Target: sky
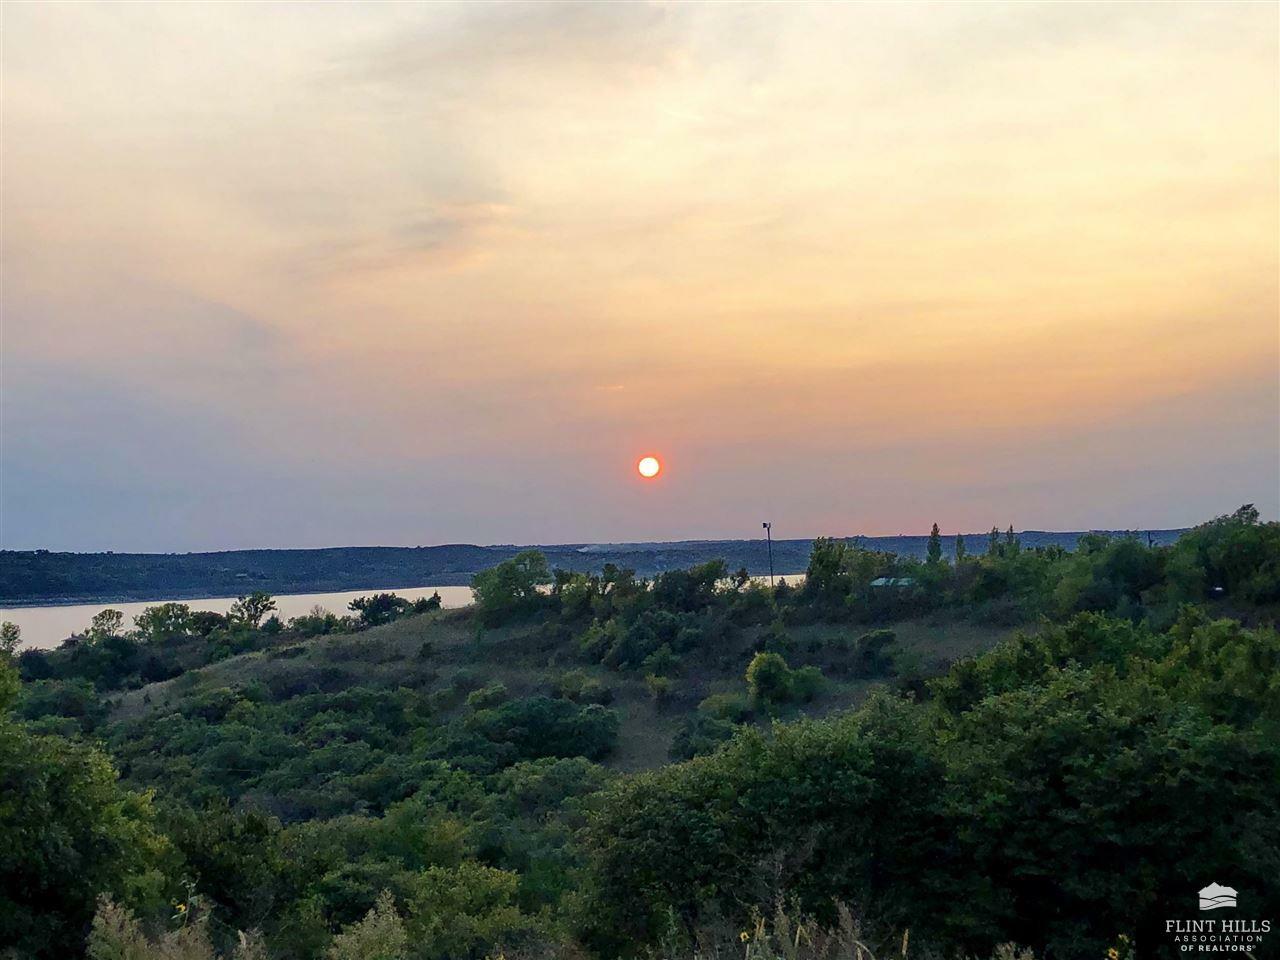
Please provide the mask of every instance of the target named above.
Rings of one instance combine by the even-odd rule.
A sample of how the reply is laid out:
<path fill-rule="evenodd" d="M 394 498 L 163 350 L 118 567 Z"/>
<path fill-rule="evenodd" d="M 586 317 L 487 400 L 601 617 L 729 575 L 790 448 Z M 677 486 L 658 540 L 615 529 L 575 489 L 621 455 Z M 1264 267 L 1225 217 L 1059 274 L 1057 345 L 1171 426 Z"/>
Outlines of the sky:
<path fill-rule="evenodd" d="M 2 11 L 0 445 L 0 545 L 9 549 L 174 551 L 360 544 L 531 543 L 754 537 L 769 519 L 778 538 L 987 529 L 1177 528 L 1253 502 L 1271 519 L 1280 509 L 1280 5 L 1270 3 L 1071 4 L 665 4 L 5 4 Z M 634 465 L 650 452 L 664 460 L 660 478 L 642 481 Z"/>

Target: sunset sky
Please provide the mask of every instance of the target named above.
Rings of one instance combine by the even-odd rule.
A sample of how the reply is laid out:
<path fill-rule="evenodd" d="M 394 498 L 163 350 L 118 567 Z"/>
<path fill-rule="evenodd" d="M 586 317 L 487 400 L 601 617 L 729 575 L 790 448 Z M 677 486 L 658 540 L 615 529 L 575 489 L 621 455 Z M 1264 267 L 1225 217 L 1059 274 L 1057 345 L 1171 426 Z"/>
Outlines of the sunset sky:
<path fill-rule="evenodd" d="M 3 6 L 3 435 L 0 540 L 5 548 L 188 550 L 262 546 L 593 541 L 757 536 L 768 519 L 778 537 L 966 530 L 1179 527 L 1254 501 L 1270 520 L 1280 511 L 1280 7 L 1273 3 L 855 4 L 64 4 Z M 663 457 L 661 477 L 640 481 L 634 464 L 646 452 Z"/>

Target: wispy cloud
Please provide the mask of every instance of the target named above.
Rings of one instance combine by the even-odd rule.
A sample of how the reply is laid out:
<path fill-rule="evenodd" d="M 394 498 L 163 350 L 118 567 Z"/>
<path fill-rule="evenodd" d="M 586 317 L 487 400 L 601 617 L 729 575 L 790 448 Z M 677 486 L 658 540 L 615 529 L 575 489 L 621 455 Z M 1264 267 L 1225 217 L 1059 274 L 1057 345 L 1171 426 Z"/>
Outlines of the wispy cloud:
<path fill-rule="evenodd" d="M 730 533 L 770 495 L 797 533 L 907 530 L 927 504 L 939 521 L 1171 525 L 1251 499 L 1274 515 L 1280 427 L 1274 402 L 1232 414 L 1267 391 L 1235 392 L 1233 378 L 1264 385 L 1277 360 L 1280 10 L 1267 4 L 528 4 L 29 4 L 6 7 L 3 55 L 4 534 L 7 545 L 158 548 L 379 541 L 617 539 Z M 660 493 L 645 499 L 624 482 L 637 448 L 664 448 L 673 460 Z M 1140 473 L 1159 478 L 1143 518 L 1117 492 Z M 1203 463 L 1229 463 L 1230 481 L 1208 482 Z"/>

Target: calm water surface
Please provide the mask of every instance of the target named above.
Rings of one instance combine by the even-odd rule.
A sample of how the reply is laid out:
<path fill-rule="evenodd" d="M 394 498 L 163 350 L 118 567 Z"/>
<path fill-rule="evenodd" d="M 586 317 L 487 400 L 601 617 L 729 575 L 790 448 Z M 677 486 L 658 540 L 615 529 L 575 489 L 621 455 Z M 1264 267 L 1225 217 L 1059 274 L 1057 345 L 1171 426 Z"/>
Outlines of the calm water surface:
<path fill-rule="evenodd" d="M 73 633 L 83 632 L 97 613 L 108 608 L 123 611 L 127 625 L 147 607 L 159 605 L 165 600 L 154 601 L 0 608 L 0 620 L 16 623 L 21 630 L 23 648 L 53 648 Z M 381 592 L 392 592 L 410 601 L 439 592 L 445 608 L 465 606 L 472 601 L 472 592 L 469 586 L 423 586 L 406 588 L 368 589 L 347 592 L 282 595 L 275 596 L 278 615 L 284 620 L 308 613 L 315 605 L 339 615 L 348 613 L 348 604 L 355 598 Z M 185 599 L 175 601 L 189 605 L 192 610 L 226 613 L 236 598 L 232 597 Z"/>

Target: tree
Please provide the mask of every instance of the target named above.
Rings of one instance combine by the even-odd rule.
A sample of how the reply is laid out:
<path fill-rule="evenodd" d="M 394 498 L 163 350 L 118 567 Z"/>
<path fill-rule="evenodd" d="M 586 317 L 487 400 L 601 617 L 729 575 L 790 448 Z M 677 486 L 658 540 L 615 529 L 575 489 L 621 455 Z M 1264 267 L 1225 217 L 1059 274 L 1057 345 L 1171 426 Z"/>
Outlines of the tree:
<path fill-rule="evenodd" d="M 962 534 L 957 534 L 955 538 L 954 551 L 957 567 L 965 560 L 967 555 L 965 541 Z"/>
<path fill-rule="evenodd" d="M 232 621 L 243 623 L 255 629 L 259 627 L 264 617 L 277 608 L 274 599 L 264 591 L 255 591 L 246 596 L 240 596 L 230 607 L 229 616 Z"/>
<path fill-rule="evenodd" d="M 13 627 L 13 631 L 7 631 L 0 646 L 0 722 L 4 721 L 5 716 L 17 700 L 21 687 L 17 665 L 17 659 L 14 654 L 19 638 L 18 628 L 10 622 L 4 622 L 3 628 Z"/>
<path fill-rule="evenodd" d="M 20 628 L 14 622 L 4 621 L 0 626 L 0 654 L 11 655 L 15 654 L 21 640 Z"/>
<path fill-rule="evenodd" d="M 345 928 L 334 939 L 325 955 L 326 960 L 407 960 L 409 953 L 409 938 L 404 923 L 396 909 L 394 898 L 390 892 L 384 890 L 379 896 L 374 906 L 363 919 Z"/>
<path fill-rule="evenodd" d="M 528 550 L 473 576 L 472 587 L 481 621 L 488 626 L 496 626 L 535 611 L 544 599 L 538 587 L 551 581 L 551 574 L 544 554 L 536 550 Z"/>
<path fill-rule="evenodd" d="M 942 550 L 940 532 L 938 524 L 935 522 L 932 527 L 927 546 L 927 563 L 934 565 L 939 564 L 942 559 Z"/>
<path fill-rule="evenodd" d="M 19 956 L 43 960 L 61 960 L 82 952 L 84 931 L 95 912 L 97 898 L 105 892 L 138 906 L 154 909 L 161 905 L 165 884 L 158 869 L 167 856 L 168 844 L 155 830 L 149 798 L 122 790 L 110 761 L 94 747 L 55 736 L 34 735 L 7 716 L 0 716 L 0 903 L 0 942 L 15 948 Z M 4 700 L 13 668 L 7 655 L 0 656 L 0 700 Z"/>
<path fill-rule="evenodd" d="M 438 591 L 434 591 L 431 597 L 421 597 L 414 601 L 412 605 L 412 611 L 416 614 L 421 614 L 430 612 L 441 609 L 442 604 L 442 599 Z"/>
<path fill-rule="evenodd" d="M 124 626 L 124 615 L 121 611 L 114 609 L 104 609 L 93 617 L 89 628 L 86 632 L 86 636 L 89 641 L 95 643 L 100 643 L 110 638 L 123 635 Z"/>
<path fill-rule="evenodd" d="M 829 599 L 847 594 L 851 584 L 845 564 L 848 547 L 846 542 L 824 537 L 817 537 L 812 545 L 803 588 L 806 593 Z"/>
<path fill-rule="evenodd" d="M 186 604 L 176 603 L 166 603 L 157 606 L 147 607 L 134 621 L 141 640 L 147 643 L 163 643 L 186 638 L 193 634 L 194 624 L 191 608 Z"/>
<path fill-rule="evenodd" d="M 410 605 L 408 601 L 392 593 L 380 593 L 369 597 L 359 597 L 349 603 L 349 609 L 359 614 L 362 625 L 369 627 L 376 626 L 392 622 L 410 609 Z"/>
<path fill-rule="evenodd" d="M 987 556 L 994 557 L 999 554 L 999 543 L 1000 533 L 997 526 L 993 526 L 988 536 Z"/>
<path fill-rule="evenodd" d="M 1193 601 L 1225 595 L 1256 603 L 1265 603 L 1280 600 L 1280 522 L 1260 523 L 1258 510 L 1247 503 L 1232 514 L 1218 517 L 1193 529 L 1178 539 L 1169 556 L 1169 579 L 1176 599 Z"/>

